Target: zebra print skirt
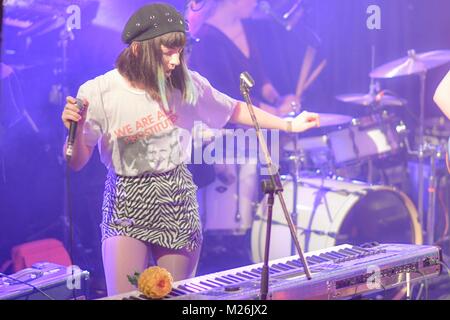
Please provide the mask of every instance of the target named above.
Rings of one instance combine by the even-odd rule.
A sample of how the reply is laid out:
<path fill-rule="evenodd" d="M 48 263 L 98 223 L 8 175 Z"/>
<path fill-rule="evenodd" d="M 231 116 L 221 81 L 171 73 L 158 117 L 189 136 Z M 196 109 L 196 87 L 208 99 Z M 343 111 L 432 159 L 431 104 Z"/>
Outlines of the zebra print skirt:
<path fill-rule="evenodd" d="M 199 247 L 202 241 L 202 232 L 196 196 L 197 187 L 193 182 L 191 174 L 183 163 L 171 171 L 159 174 L 151 174 L 134 177 L 119 176 L 114 173 L 109 173 L 106 180 L 102 210 L 103 216 L 101 225 L 102 241 L 109 237 L 118 236 L 127 236 L 171 249 L 179 249 L 184 248 L 191 251 Z"/>

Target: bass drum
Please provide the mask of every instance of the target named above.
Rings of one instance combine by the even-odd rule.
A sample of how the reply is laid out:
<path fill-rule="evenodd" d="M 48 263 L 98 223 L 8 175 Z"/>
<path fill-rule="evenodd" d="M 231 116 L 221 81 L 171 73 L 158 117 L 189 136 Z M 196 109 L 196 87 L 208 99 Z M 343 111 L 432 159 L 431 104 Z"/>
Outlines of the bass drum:
<path fill-rule="evenodd" d="M 422 244 L 423 240 L 417 212 L 413 203 L 405 194 L 393 188 L 384 186 L 372 186 L 359 182 L 351 182 L 334 179 L 310 178 L 300 178 L 298 189 L 297 214 L 297 237 L 304 252 L 313 251 L 346 243 L 357 245 L 367 242 L 392 243 L 407 243 Z M 275 197 L 271 234 L 270 251 L 269 256 L 270 260 L 288 256 L 298 254 L 293 244 L 290 231 L 285 219 L 279 199 Z M 263 261 L 267 221 L 267 202 L 265 197 L 258 207 L 252 228 L 251 241 L 252 258 L 255 263 Z M 293 203 L 293 184 L 290 178 L 283 180 L 285 202 L 289 213 L 292 213 Z"/>

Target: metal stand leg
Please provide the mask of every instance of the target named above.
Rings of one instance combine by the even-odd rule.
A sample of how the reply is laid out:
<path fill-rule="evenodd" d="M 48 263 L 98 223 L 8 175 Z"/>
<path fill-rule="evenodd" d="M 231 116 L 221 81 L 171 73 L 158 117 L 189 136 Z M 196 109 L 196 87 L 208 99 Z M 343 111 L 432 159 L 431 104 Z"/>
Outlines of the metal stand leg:
<path fill-rule="evenodd" d="M 411 300 L 412 294 L 412 290 L 410 274 L 408 271 L 406 274 L 406 300 Z"/>
<path fill-rule="evenodd" d="M 429 181 L 428 190 L 428 202 L 427 223 L 426 227 L 427 231 L 427 244 L 432 245 L 434 242 L 435 217 L 436 190 L 437 186 L 436 171 L 436 161 L 434 153 L 431 157 L 431 164 Z"/>

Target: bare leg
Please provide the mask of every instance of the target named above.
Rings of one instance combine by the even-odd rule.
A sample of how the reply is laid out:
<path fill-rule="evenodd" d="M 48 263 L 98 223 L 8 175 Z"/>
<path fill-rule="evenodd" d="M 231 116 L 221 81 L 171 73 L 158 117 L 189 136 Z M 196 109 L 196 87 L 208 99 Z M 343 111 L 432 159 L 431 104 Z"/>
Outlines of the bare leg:
<path fill-rule="evenodd" d="M 168 270 L 172 275 L 175 281 L 181 280 L 194 277 L 195 275 L 199 258 L 201 249 L 201 245 L 195 250 L 190 252 L 185 249 L 180 249 L 178 250 L 165 248 L 157 245 L 150 245 L 154 259 L 157 265 Z"/>
<path fill-rule="evenodd" d="M 116 236 L 103 240 L 102 247 L 103 262 L 108 295 L 109 296 L 132 291 L 137 289 L 128 281 L 127 275 L 133 276 L 136 271 L 140 273 L 148 267 L 148 261 L 149 259 L 147 243 L 136 239 L 124 236 Z"/>

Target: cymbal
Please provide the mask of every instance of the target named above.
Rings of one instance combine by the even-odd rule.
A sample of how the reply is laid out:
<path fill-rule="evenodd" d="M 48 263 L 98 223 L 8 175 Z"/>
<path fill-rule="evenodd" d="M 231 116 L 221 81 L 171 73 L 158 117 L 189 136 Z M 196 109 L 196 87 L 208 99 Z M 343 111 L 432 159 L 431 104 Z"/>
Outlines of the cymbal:
<path fill-rule="evenodd" d="M 407 57 L 401 58 L 381 66 L 373 70 L 370 74 L 370 78 L 392 78 L 396 77 L 422 73 L 446 63 L 450 61 L 450 50 L 438 50 L 417 54 L 414 50 L 410 50 Z"/>
<path fill-rule="evenodd" d="M 340 114 L 324 113 L 316 113 L 319 115 L 320 123 L 320 127 L 337 126 L 349 123 L 352 119 L 352 117 L 350 116 Z M 286 118 L 292 119 L 295 117 L 295 113 L 290 113 L 288 117 Z"/>
<path fill-rule="evenodd" d="M 319 113 L 320 125 L 320 127 L 335 126 L 343 125 L 344 124 L 349 123 L 352 119 L 352 117 L 350 116 L 338 114 L 324 113 Z"/>
<path fill-rule="evenodd" d="M 406 105 L 407 101 L 404 99 L 399 98 L 395 96 L 381 92 L 377 94 L 348 94 L 340 95 L 336 96 L 336 99 L 346 103 L 351 103 L 360 105 L 365 106 L 370 106 L 374 105 L 381 106 L 396 106 L 400 107 Z"/>

